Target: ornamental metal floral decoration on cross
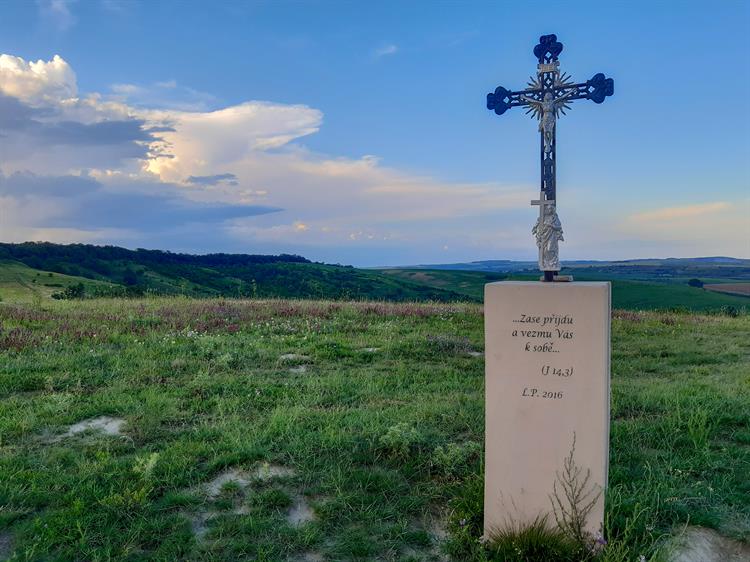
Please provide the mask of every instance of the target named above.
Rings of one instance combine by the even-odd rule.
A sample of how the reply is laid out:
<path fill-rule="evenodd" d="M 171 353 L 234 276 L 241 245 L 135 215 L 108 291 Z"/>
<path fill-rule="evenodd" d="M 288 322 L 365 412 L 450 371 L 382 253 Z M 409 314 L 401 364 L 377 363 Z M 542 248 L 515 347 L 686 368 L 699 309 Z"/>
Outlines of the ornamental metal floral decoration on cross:
<path fill-rule="evenodd" d="M 559 250 L 558 242 L 563 241 L 562 225 L 556 211 L 556 120 L 568 110 L 572 101 L 579 99 L 589 99 L 599 104 L 614 93 L 614 80 L 599 72 L 584 83 L 574 83 L 567 74 L 560 72 L 558 58 L 564 47 L 557 39 L 556 34 L 542 36 L 533 51 L 538 60 L 536 77 L 531 77 L 527 89 L 520 91 L 510 91 L 500 86 L 492 93 L 487 94 L 487 108 L 502 116 L 511 107 L 527 107 L 526 112 L 539 120 L 541 168 L 540 196 L 538 200 L 533 200 L 530 204 L 539 206 L 539 216 L 532 232 L 535 237 L 539 252 L 539 269 L 544 272 L 544 281 L 553 281 L 556 273 L 560 271 Z"/>

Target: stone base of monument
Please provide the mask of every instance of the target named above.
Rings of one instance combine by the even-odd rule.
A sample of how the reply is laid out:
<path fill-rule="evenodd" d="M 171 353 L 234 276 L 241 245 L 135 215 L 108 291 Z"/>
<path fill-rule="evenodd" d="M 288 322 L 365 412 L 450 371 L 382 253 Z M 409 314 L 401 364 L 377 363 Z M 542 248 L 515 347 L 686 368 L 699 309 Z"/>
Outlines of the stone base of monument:
<path fill-rule="evenodd" d="M 489 540 L 498 529 L 517 528 L 544 516 L 552 528 L 559 518 L 577 509 L 584 520 L 584 528 L 593 535 L 601 530 L 604 514 L 604 491 L 607 481 L 608 462 L 610 373 L 610 284 L 605 282 L 540 283 L 510 281 L 487 284 L 485 291 L 486 429 L 484 532 Z M 571 506 L 570 490 L 575 489 L 582 499 L 579 506 Z"/>

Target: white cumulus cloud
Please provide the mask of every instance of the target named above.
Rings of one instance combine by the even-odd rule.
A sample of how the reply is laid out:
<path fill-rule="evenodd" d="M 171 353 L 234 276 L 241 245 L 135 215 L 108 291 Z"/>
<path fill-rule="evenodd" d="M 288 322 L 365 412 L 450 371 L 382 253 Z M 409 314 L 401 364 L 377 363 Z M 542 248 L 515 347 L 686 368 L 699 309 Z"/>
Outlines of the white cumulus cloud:
<path fill-rule="evenodd" d="M 151 123 L 168 125 L 172 130 L 161 134 L 163 142 L 160 146 L 165 156 L 149 159 L 146 169 L 166 181 L 181 181 L 190 176 L 200 176 L 220 172 L 222 167 L 238 161 L 253 153 L 281 147 L 298 138 L 317 132 L 322 122 L 322 112 L 302 105 L 284 105 L 265 102 L 247 102 L 242 104 L 210 112 L 160 111 L 149 111 L 142 113 Z"/>
<path fill-rule="evenodd" d="M 63 58 L 32 62 L 10 55 L 0 55 L 0 134 L 4 144 L 0 157 L 0 194 L 3 211 L 0 239 L 48 236 L 55 241 L 89 240 L 192 251 L 290 252 L 330 261 L 389 264 L 490 257 L 525 258 L 533 257 L 531 186 L 444 181 L 431 175 L 388 166 L 375 156 L 348 157 L 312 152 L 302 142 L 325 126 L 323 112 L 307 105 L 253 100 L 226 107 L 212 107 L 216 100 L 168 80 L 145 87 L 130 81 L 114 86 L 110 95 L 78 91 L 75 72 Z M 594 227 L 591 219 L 582 219 L 574 226 L 582 231 L 591 228 L 591 237 L 573 236 L 582 257 L 588 257 L 595 244 L 607 248 L 606 241 L 646 235 L 669 242 L 675 232 L 694 242 L 706 237 L 705 252 L 747 254 L 737 242 L 742 223 L 727 201 L 648 211 L 622 221 L 618 226 Z M 170 104 L 169 92 L 183 96 L 183 104 Z M 385 45 L 383 55 L 396 53 L 396 45 Z"/>
<path fill-rule="evenodd" d="M 77 96 L 76 75 L 67 62 L 57 54 L 49 61 L 38 60 L 26 62 L 23 58 L 0 53 L 0 92 L 32 105 L 54 103 Z"/>
<path fill-rule="evenodd" d="M 311 152 L 298 142 L 323 127 L 323 112 L 305 105 L 252 101 L 211 110 L 183 109 L 145 104 L 154 91 L 179 93 L 181 87 L 169 80 L 146 88 L 129 82 L 113 86 L 111 95 L 77 92 L 75 72 L 63 58 L 33 62 L 5 54 L 0 59 L 0 133 L 12 141 L 0 157 L 0 172 L 5 175 L 6 208 L 16 209 L 13 230 L 37 237 L 41 232 L 67 242 L 78 232 L 82 240 L 138 241 L 139 228 L 152 245 L 174 247 L 174 234 L 181 231 L 182 241 L 199 239 L 211 249 L 302 252 L 336 261 L 362 253 L 361 245 L 398 250 L 408 244 L 440 247 L 450 239 L 457 248 L 483 239 L 476 232 L 467 236 L 459 218 L 480 217 L 495 230 L 491 213 L 526 206 L 528 197 L 522 188 L 493 185 L 451 183 L 385 166 L 374 155 L 346 158 Z M 163 220 L 157 220 L 158 206 L 164 206 Z M 185 220 L 195 226 L 185 235 Z M 129 99 L 139 96 L 142 103 L 131 105 Z M 437 245 L 433 239 L 437 224 L 440 231 Z M 67 185 L 63 191 L 49 188 L 58 184 Z M 134 210 L 148 204 L 147 212 Z"/>

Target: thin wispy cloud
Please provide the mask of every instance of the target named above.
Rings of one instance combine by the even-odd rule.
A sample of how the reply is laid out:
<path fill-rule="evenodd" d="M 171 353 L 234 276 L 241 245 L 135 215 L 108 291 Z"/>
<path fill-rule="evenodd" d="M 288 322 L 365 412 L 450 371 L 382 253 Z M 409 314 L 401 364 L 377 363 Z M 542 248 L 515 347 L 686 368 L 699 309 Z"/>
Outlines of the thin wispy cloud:
<path fill-rule="evenodd" d="M 479 30 L 469 30 L 461 33 L 457 33 L 447 39 L 447 45 L 450 47 L 454 47 L 476 38 L 480 36 Z"/>
<path fill-rule="evenodd" d="M 729 209 L 730 205 L 726 202 L 719 201 L 693 205 L 669 207 L 635 214 L 630 217 L 631 221 L 640 222 L 669 221 L 677 219 L 692 218 L 715 213 Z"/>
<path fill-rule="evenodd" d="M 381 46 L 373 50 L 372 54 L 375 59 L 377 59 L 388 56 L 395 55 L 399 50 L 398 45 L 390 43 Z"/>
<path fill-rule="evenodd" d="M 238 185 L 237 176 L 231 173 L 224 173 L 222 174 L 218 174 L 206 176 L 189 176 L 185 181 L 190 184 L 209 186 L 215 186 L 224 183 L 228 185 Z"/>
<path fill-rule="evenodd" d="M 127 11 L 128 6 L 125 0 L 101 0 L 100 5 L 104 11 L 106 11 L 116 15 L 121 15 Z"/>
<path fill-rule="evenodd" d="M 135 106 L 142 107 L 191 111 L 204 111 L 216 105 L 218 100 L 214 95 L 182 85 L 173 80 L 159 81 L 146 85 L 127 83 L 111 84 L 110 89 L 115 99 Z"/>
<path fill-rule="evenodd" d="M 750 250 L 750 227 L 747 220 L 750 205 L 742 201 L 719 201 L 699 204 L 669 207 L 631 215 L 621 222 L 612 224 L 614 238 L 620 236 L 629 246 L 639 249 L 636 255 L 734 255 L 746 256 Z"/>
<path fill-rule="evenodd" d="M 60 31 L 66 31 L 75 24 L 76 19 L 71 10 L 71 6 L 78 0 L 37 0 L 37 6 L 41 17 L 49 22 Z"/>

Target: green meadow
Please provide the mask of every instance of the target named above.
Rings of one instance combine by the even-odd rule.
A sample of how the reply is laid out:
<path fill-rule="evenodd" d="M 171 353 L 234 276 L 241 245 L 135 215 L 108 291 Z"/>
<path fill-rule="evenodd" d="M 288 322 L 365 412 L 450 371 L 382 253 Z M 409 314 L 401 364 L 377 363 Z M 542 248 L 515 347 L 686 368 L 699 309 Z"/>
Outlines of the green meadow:
<path fill-rule="evenodd" d="M 527 270 L 504 272 L 412 268 L 366 269 L 311 262 L 299 256 L 232 255 L 228 254 L 188 255 L 152 250 L 129 250 L 124 248 L 40 243 L 0 244 L 0 301 L 38 303 L 55 294 L 65 293 L 68 287 L 80 286 L 78 298 L 180 296 L 200 298 L 295 298 L 341 300 L 471 302 L 482 303 L 485 283 L 507 279 L 524 280 L 538 279 L 540 274 Z M 576 280 L 612 281 L 612 301 L 615 308 L 634 310 L 681 310 L 697 312 L 733 311 L 741 313 L 750 309 L 750 297 L 717 292 L 687 284 L 692 280 L 711 283 L 747 284 L 750 279 L 750 262 L 741 260 L 736 264 L 714 263 L 710 261 L 684 259 L 658 261 L 650 265 L 635 261 L 621 264 L 602 263 L 566 268 L 563 273 L 572 274 Z"/>
<path fill-rule="evenodd" d="M 168 299 L 0 302 L 0 554 L 15 560 L 258 560 L 262 561 L 435 560 L 533 560 L 519 544 L 511 556 L 481 542 L 484 417 L 483 315 L 480 304 Z M 604 548 L 594 559 L 605 561 L 661 560 L 668 552 L 668 537 L 689 526 L 705 527 L 740 541 L 750 542 L 750 315 L 649 312 L 616 310 L 613 318 L 611 459 Z"/>
<path fill-rule="evenodd" d="M 682 309 L 688 311 L 702 312 L 717 311 L 723 308 L 750 309 L 750 298 L 742 296 L 717 293 L 701 288 L 688 286 L 687 279 L 671 278 L 659 281 L 644 279 L 623 279 L 624 275 L 615 276 L 604 273 L 594 273 L 574 270 L 569 272 L 579 281 L 595 281 L 607 280 L 612 283 L 612 304 L 614 308 L 637 310 L 667 310 Z M 460 294 L 471 300 L 479 301 L 483 299 L 484 284 L 501 280 L 531 280 L 540 278 L 538 274 L 518 273 L 498 273 L 474 271 L 414 269 L 387 269 L 381 271 L 385 276 L 415 283 L 420 283 L 438 289 Z M 727 282 L 732 278 L 721 278 L 713 281 Z"/>
<path fill-rule="evenodd" d="M 108 283 L 77 277 L 55 272 L 34 269 L 18 262 L 0 260 L 0 301 L 13 302 L 40 303 L 47 300 L 55 293 L 63 291 L 68 287 L 82 283 L 86 289 L 92 290 L 97 287 L 107 287 Z"/>

